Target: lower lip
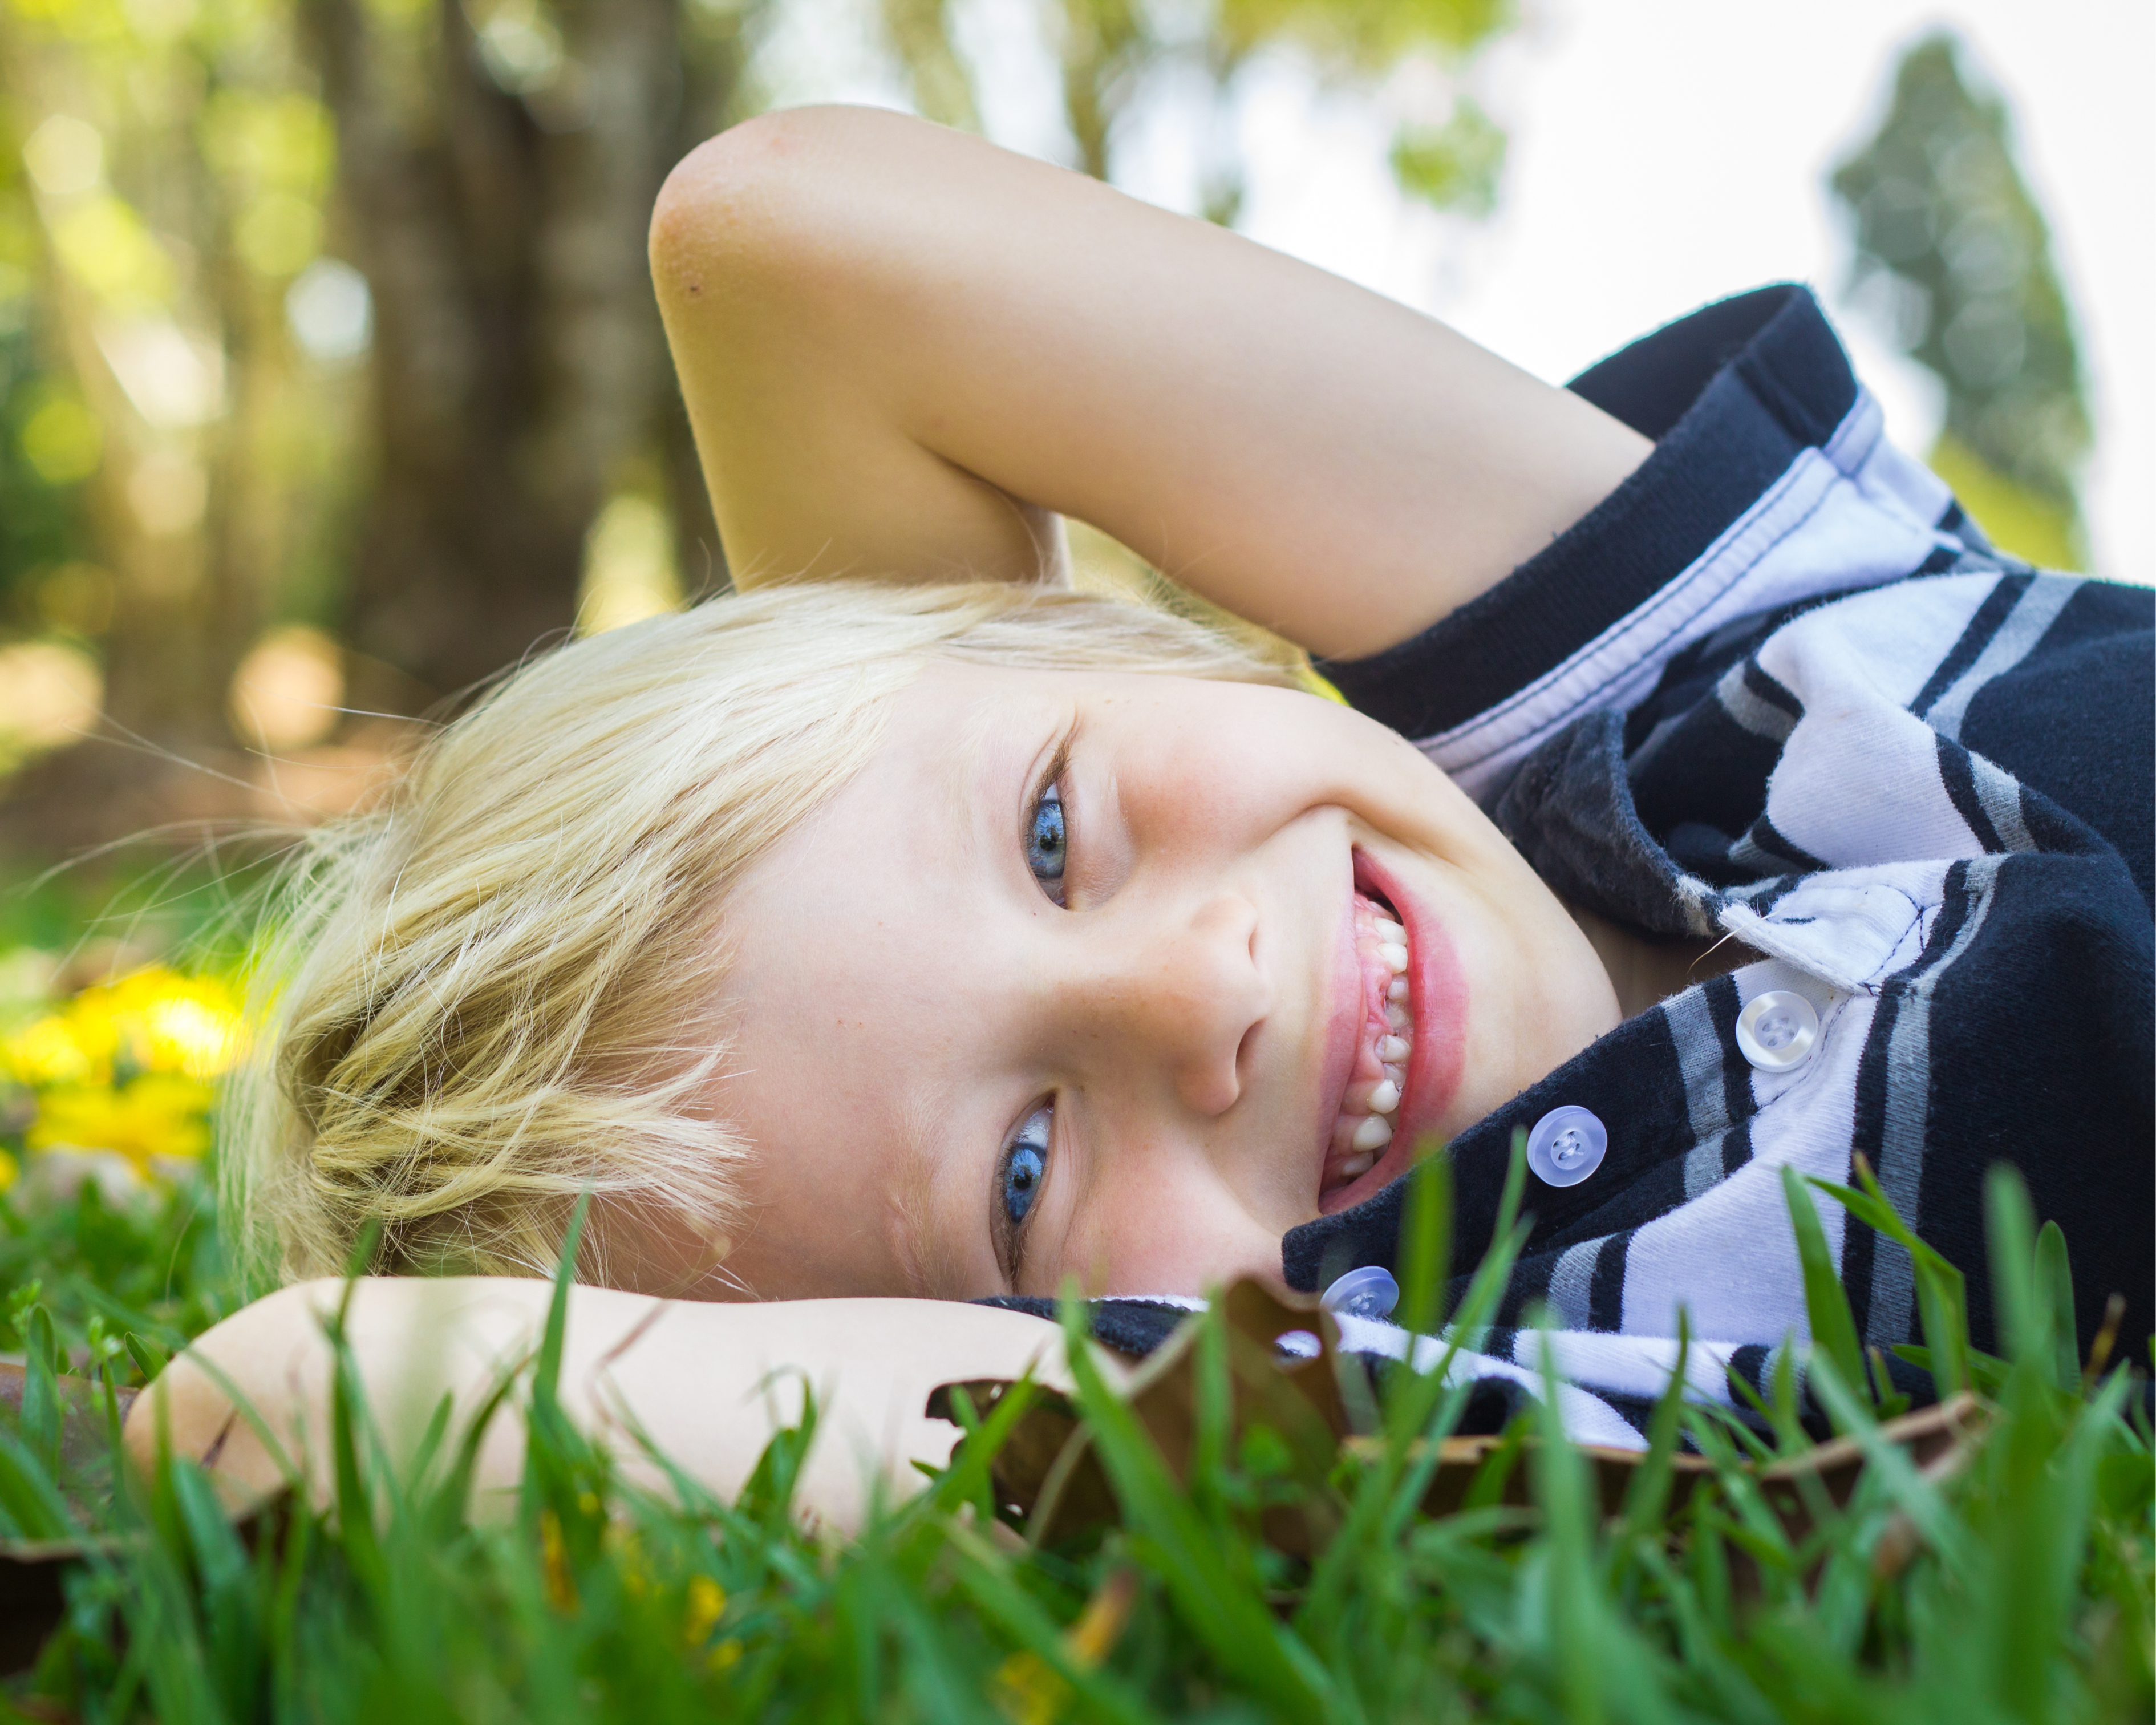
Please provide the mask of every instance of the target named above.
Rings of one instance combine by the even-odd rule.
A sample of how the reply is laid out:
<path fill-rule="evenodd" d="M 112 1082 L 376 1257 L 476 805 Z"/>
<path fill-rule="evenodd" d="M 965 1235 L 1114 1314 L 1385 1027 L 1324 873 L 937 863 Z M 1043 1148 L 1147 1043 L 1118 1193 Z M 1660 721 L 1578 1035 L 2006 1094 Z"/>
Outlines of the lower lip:
<path fill-rule="evenodd" d="M 1355 890 L 1389 901 L 1408 932 L 1409 1007 L 1415 1029 L 1393 1139 L 1381 1158 L 1354 1181 L 1324 1196 L 1321 1213 L 1332 1214 L 1357 1205 L 1399 1177 L 1413 1162 L 1418 1145 L 1445 1119 L 1459 1083 L 1465 1057 L 1466 979 L 1455 951 L 1439 920 L 1411 899 L 1396 880 L 1358 849 L 1354 853 Z"/>

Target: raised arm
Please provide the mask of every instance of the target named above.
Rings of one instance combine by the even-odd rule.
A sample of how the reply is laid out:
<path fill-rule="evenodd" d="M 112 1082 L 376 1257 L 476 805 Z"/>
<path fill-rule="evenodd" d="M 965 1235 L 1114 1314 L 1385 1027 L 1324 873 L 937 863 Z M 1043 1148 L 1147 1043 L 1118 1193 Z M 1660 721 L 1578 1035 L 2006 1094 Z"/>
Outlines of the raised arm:
<path fill-rule="evenodd" d="M 1024 1314 L 951 1302 L 872 1299 L 718 1304 L 672 1301 L 581 1286 L 572 1290 L 559 1392 L 570 1416 L 612 1444 L 629 1475 L 654 1488 L 665 1481 L 643 1459 L 639 1428 L 691 1477 L 729 1499 L 744 1485 L 773 1432 L 798 1418 L 804 1381 L 819 1398 L 819 1436 L 802 1478 L 796 1506 L 825 1525 L 847 1531 L 859 1527 L 876 1479 L 896 1501 L 922 1486 L 912 1461 L 947 1461 L 957 1429 L 923 1413 L 927 1394 L 942 1381 L 1024 1375 L 1067 1388 L 1061 1340 L 1054 1326 Z M 280 1484 L 280 1467 L 249 1422 L 235 1418 L 229 1389 L 250 1404 L 320 1493 L 326 1491 L 331 1358 L 321 1324 L 344 1291 L 326 1281 L 282 1289 L 214 1327 L 167 1368 L 130 1412 L 126 1439 L 138 1461 L 155 1456 L 161 1409 L 176 1452 L 208 1463 L 239 1497 Z M 550 1284 L 516 1279 L 378 1278 L 360 1283 L 347 1330 L 375 1417 L 393 1446 L 413 1444 L 445 1389 L 467 1412 L 478 1405 L 504 1367 L 531 1357 L 544 1326 Z M 513 1407 L 496 1422 L 479 1473 L 480 1492 L 506 1491 L 521 1476 L 524 1432 Z"/>
<path fill-rule="evenodd" d="M 651 233 L 654 276 L 728 556 L 737 581 L 849 572 L 915 579 L 1037 577 L 1056 570 L 1055 512 L 1087 520 L 1215 601 L 1326 655 L 1363 654 L 1405 638 L 1485 589 L 1591 509 L 1645 457 L 1646 440 L 1580 399 L 1527 376 L 1430 318 L 1229 233 L 1140 203 L 1086 178 L 894 113 L 836 107 L 767 115 L 706 142 L 677 167 L 660 197 Z"/>

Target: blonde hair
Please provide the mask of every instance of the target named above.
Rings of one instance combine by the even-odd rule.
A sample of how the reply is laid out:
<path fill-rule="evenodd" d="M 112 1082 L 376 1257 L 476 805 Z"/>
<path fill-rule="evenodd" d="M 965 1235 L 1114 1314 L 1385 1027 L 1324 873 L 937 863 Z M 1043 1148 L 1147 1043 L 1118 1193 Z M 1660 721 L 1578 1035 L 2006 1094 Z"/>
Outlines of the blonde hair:
<path fill-rule="evenodd" d="M 686 1219 L 717 1256 L 742 1209 L 739 1174 L 753 1147 L 709 1106 L 727 1043 L 714 1004 L 725 967 L 724 918 L 730 891 L 767 849 L 847 783 L 876 747 L 890 701 L 934 660 L 1138 672 L 1293 685 L 1291 673 L 1199 623 L 1114 599 L 987 583 L 910 588 L 854 581 L 766 588 L 579 641 L 526 664 L 432 739 L 382 807 L 308 834 L 287 863 L 256 985 L 257 1050 L 228 1102 L 225 1210 L 259 1268 L 286 1279 L 340 1272 L 372 1224 L 381 1227 L 369 1269 L 550 1273 L 577 1195 Z M 603 1236 L 579 1269 L 603 1281 L 628 1272 Z"/>

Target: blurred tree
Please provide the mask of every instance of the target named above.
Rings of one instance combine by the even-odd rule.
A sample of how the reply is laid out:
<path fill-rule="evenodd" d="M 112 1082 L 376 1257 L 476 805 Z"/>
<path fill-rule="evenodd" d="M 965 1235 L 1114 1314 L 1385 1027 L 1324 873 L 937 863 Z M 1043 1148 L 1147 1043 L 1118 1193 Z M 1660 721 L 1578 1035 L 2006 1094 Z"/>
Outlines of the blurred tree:
<path fill-rule="evenodd" d="M 100 429 L 78 397 L 48 372 L 40 352 L 50 340 L 34 284 L 39 254 L 35 218 L 18 151 L 0 157 L 0 625 L 13 635 L 43 633 L 54 608 L 76 626 L 69 633 L 102 633 L 95 608 L 46 604 L 46 584 L 83 553 L 86 544 L 75 489 L 102 456 Z"/>
<path fill-rule="evenodd" d="M 100 657 L 107 728 L 133 747 L 64 749 L 21 771 L 0 686 L 0 844 L 65 849 L 192 815 L 252 814 L 282 772 L 337 769 L 339 705 L 409 714 L 501 669 L 553 633 L 622 621 L 725 572 L 648 285 L 643 240 L 652 196 L 680 153 L 757 105 L 753 59 L 766 25 L 790 0 L 0 0 L 0 655 L 38 672 L 39 747 L 54 747 L 95 718 Z M 1332 75 L 1374 85 L 1410 61 L 1456 69 L 1509 21 L 1508 0 L 1221 0 L 1196 12 L 1150 0 L 1057 0 L 1047 23 L 1081 163 L 1106 177 L 1118 125 L 1155 74 L 1199 73 L 1219 135 L 1230 138 L 1235 80 L 1260 50 L 1289 46 Z M 1487 205 L 1504 138 L 1445 74 L 1429 87 L 1451 92 L 1395 142 L 1401 184 L 1450 208 Z M 922 112 L 957 126 L 979 123 L 969 69 L 953 42 L 953 0 L 875 0 Z M 1204 213 L 1232 222 L 1243 177 L 1230 142 L 1204 178 Z M 235 752 L 234 740 L 303 760 L 275 767 Z"/>
<path fill-rule="evenodd" d="M 232 670 L 284 583 L 317 501 L 321 441 L 301 429 L 309 413 L 281 316 L 284 285 L 315 254 L 333 150 L 326 121 L 309 97 L 280 11 L 239 3 L 124 6 L 113 0 L 13 0 L 0 14 L 0 77 L 13 161 L 23 168 L 11 218 L 28 236 L 38 367 L 15 444 L 29 472 L 57 493 L 72 493 L 80 543 L 38 549 L 17 571 L 13 620 L 84 636 L 104 633 L 105 711 L 113 729 L 141 745 L 134 752 L 80 750 L 17 794 L 49 837 L 45 817 L 96 800 L 112 822 L 145 825 L 174 809 L 130 803 L 126 787 L 162 770 L 159 757 L 226 744 L 223 706 Z"/>
<path fill-rule="evenodd" d="M 373 292 L 373 487 L 352 573 L 349 639 L 357 649 L 445 695 L 499 670 L 572 621 L 588 529 L 612 490 L 667 470 L 693 524 L 702 503 L 676 402 L 644 265 L 644 231 L 662 177 L 690 143 L 730 119 L 758 0 L 737 9 L 649 0 L 300 0 L 341 142 L 340 182 L 358 259 Z M 716 534 L 697 523 L 689 535 L 715 548 Z"/>
<path fill-rule="evenodd" d="M 1898 343 L 1945 385 L 1945 424 L 1931 459 L 1972 513 L 2002 547 L 2046 565 L 2076 566 L 2083 555 L 2076 478 L 2092 439 L 2076 341 L 2042 216 L 2015 167 L 2006 109 L 1996 97 L 1974 95 L 1962 74 L 1956 39 L 1942 32 L 1917 43 L 1900 62 L 1891 107 L 1877 133 L 1832 175 L 1832 187 L 1854 217 L 1857 254 L 1851 295 L 1876 314 Z"/>
<path fill-rule="evenodd" d="M 1113 133 L 1152 71 L 1173 63 L 1197 69 L 1214 111 L 1214 140 L 1199 193 L 1202 214 L 1232 226 L 1244 198 L 1244 165 L 1224 141 L 1237 75 L 1254 54 L 1273 46 L 1298 49 L 1327 75 L 1368 86 L 1381 82 L 1404 62 L 1420 56 L 1456 68 L 1512 23 L 1511 0 L 1216 0 L 1198 12 L 1145 4 L 1145 0 L 1051 0 L 1047 25 L 1060 66 L 1065 117 L 1083 172 L 1111 179 Z M 1390 154 L 1401 189 L 1436 207 L 1480 216 L 1491 208 L 1504 153 L 1504 134 L 1468 94 L 1454 88 L 1443 113 L 1402 124 Z M 909 76 L 916 106 L 926 116 L 952 125 L 978 126 L 969 75 L 952 39 L 952 0 L 880 0 L 890 44 Z"/>
<path fill-rule="evenodd" d="M 885 32 L 910 81 L 915 107 L 923 117 L 948 126 L 978 131 L 980 123 L 969 74 L 954 44 L 950 0 L 879 0 Z"/>

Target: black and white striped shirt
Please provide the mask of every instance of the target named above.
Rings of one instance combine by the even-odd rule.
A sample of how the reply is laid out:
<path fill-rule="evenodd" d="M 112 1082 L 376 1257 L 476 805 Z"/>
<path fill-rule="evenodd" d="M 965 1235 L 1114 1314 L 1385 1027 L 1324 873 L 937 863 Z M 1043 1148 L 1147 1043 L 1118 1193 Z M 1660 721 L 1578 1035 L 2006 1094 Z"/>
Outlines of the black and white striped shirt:
<path fill-rule="evenodd" d="M 1656 442 L 1649 459 L 1589 516 L 1481 598 L 1384 654 L 1322 668 L 1354 705 L 1404 732 L 1475 796 L 1560 896 L 1652 936 L 1733 935 L 1763 958 L 1637 1014 L 1455 1140 L 1455 1263 L 1471 1266 L 1490 1244 L 1512 1139 L 1563 1106 L 1589 1109 L 1607 1131 L 1607 1152 L 1587 1178 L 1562 1188 L 1529 1178 L 1530 1239 L 1472 1374 L 1532 1385 L 1536 1339 L 1515 1329 L 1537 1306 L 1554 1312 L 1567 1426 L 1580 1440 L 1637 1445 L 1643 1412 L 1674 1366 L 1679 1307 L 1690 1313 L 1692 1393 L 1728 1403 L 1727 1368 L 1764 1390 L 1779 1347 L 1809 1342 L 1805 1300 L 1780 1170 L 1849 1183 L 1861 1152 L 1905 1219 L 1966 1274 L 1978 1345 L 1991 1339 L 1981 1204 L 1986 1167 L 2010 1160 L 2068 1239 L 2084 1349 L 2112 1291 L 2127 1296 L 2127 1340 L 2156 1329 L 2152 988 L 2156 594 L 2035 571 L 1994 550 L 1933 473 L 1896 449 L 1810 293 L 1780 286 L 1707 307 L 1598 365 L 1571 387 Z M 1818 1213 L 1866 1343 L 1920 1341 L 1909 1254 L 1821 1198 Z M 1296 1230 L 1283 1242 L 1288 1282 L 1315 1292 L 1351 1266 L 1394 1264 L 1404 1186 Z M 1817 1019 L 1809 1055 L 1778 1068 L 1748 1059 L 1737 1033 L 1745 1004 L 1769 991 L 1799 997 Z M 1392 1326 L 1348 1320 L 1348 1346 L 1399 1357 L 1409 1339 Z M 1145 1339 L 1143 1307 L 1102 1310 L 1103 1332 Z"/>

